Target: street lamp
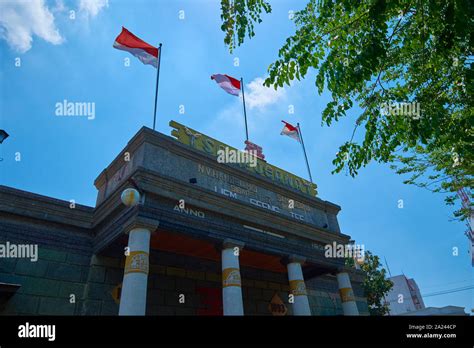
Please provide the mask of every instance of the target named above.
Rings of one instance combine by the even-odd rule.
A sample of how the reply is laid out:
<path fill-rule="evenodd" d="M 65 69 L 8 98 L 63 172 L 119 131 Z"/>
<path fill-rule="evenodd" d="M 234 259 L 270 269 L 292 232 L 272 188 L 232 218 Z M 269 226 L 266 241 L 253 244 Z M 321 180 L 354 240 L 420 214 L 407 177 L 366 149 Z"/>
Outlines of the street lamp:
<path fill-rule="evenodd" d="M 0 144 L 3 143 L 3 142 L 9 135 L 5 130 L 1 129 L 0 130 Z M 3 157 L 0 157 L 0 161 L 3 161 Z"/>
<path fill-rule="evenodd" d="M 1 129 L 0 132 L 0 144 L 3 143 L 3 142 L 9 135 L 5 130 Z"/>

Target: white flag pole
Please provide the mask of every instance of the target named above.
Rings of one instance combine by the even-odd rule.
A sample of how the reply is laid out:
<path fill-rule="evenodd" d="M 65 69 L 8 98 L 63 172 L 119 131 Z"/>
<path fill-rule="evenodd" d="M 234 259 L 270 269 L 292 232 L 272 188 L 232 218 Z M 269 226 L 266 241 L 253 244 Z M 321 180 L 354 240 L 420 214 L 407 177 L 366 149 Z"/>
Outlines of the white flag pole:
<path fill-rule="evenodd" d="M 299 137 L 301 141 L 302 146 L 305 158 L 307 168 L 311 184 L 313 181 L 312 177 L 308 160 L 306 152 L 302 135 L 301 130 L 299 123 L 297 123 L 298 133 Z"/>
<path fill-rule="evenodd" d="M 158 61 L 157 73 L 156 84 L 155 96 L 154 109 L 154 115 L 153 126 L 153 130 L 155 130 L 156 119 L 157 103 L 158 90 L 159 80 L 159 76 L 161 64 L 161 57 L 162 45 L 161 43 L 159 44 Z"/>
<path fill-rule="evenodd" d="M 247 121 L 246 110 L 245 100 L 244 87 L 244 82 L 242 76 L 240 81 L 241 83 L 241 88 L 243 99 L 243 104 L 244 116 L 245 122 L 246 138 L 247 142 L 249 140 L 248 131 Z"/>

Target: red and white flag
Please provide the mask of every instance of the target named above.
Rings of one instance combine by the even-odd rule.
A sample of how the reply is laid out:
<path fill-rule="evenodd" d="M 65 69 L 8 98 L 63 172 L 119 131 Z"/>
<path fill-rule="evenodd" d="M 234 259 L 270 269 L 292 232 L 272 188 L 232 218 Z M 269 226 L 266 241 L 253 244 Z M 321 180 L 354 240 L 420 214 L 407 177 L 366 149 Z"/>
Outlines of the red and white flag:
<path fill-rule="evenodd" d="M 298 128 L 284 121 L 282 121 L 285 125 L 281 132 L 281 135 L 286 135 L 298 141 L 299 142 L 301 142 L 299 133 Z"/>
<path fill-rule="evenodd" d="M 130 53 L 139 59 L 142 63 L 154 66 L 156 68 L 158 68 L 158 59 L 159 49 L 156 47 L 150 45 L 133 34 L 124 27 L 122 27 L 122 31 L 117 37 L 114 42 L 113 47 L 117 49 L 126 51 Z"/>
<path fill-rule="evenodd" d="M 215 74 L 211 76 L 211 79 L 216 81 L 217 84 L 228 93 L 235 96 L 239 96 L 241 88 L 241 84 L 240 81 L 234 78 L 224 74 Z"/>

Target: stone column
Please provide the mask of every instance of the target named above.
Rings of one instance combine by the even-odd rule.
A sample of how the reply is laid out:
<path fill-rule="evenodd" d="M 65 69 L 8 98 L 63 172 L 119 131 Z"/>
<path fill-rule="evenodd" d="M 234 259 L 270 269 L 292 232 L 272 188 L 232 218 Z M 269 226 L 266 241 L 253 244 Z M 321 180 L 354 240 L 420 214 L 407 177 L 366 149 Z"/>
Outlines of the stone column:
<path fill-rule="evenodd" d="M 223 242 L 222 257 L 222 272 L 223 314 L 226 315 L 243 316 L 243 305 L 239 259 L 240 252 L 245 244 L 243 242 L 227 239 Z"/>
<path fill-rule="evenodd" d="M 294 315 L 303 316 L 310 316 L 311 314 L 307 293 L 301 266 L 304 262 L 305 258 L 297 256 L 291 256 L 287 265 L 290 293 L 294 296 L 292 306 Z"/>
<path fill-rule="evenodd" d="M 356 304 L 354 295 L 349 276 L 347 272 L 341 272 L 336 275 L 337 278 L 339 291 L 342 303 L 343 313 L 348 316 L 351 315 L 360 315 Z"/>
<path fill-rule="evenodd" d="M 123 281 L 120 302 L 119 315 L 145 315 L 146 309 L 147 285 L 149 266 L 150 230 L 145 228 L 134 228 L 129 232 L 128 251 L 130 253 L 126 257 Z"/>

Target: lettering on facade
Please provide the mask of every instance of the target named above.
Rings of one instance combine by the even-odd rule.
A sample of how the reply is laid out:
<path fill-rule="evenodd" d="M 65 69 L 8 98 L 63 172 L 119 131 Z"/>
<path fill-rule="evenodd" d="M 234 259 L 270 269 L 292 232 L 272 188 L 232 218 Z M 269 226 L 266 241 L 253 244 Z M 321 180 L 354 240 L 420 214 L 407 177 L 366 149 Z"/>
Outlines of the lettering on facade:
<path fill-rule="evenodd" d="M 277 194 L 277 199 L 272 199 L 268 196 L 263 197 L 264 201 L 257 199 L 257 193 L 259 191 L 256 185 L 251 184 L 227 174 L 200 164 L 198 164 L 198 172 L 218 180 L 223 184 L 225 183 L 230 184 L 230 190 L 226 188 L 214 186 L 214 191 L 234 199 L 248 200 L 248 202 L 256 206 L 279 213 L 285 212 L 294 219 L 301 221 L 306 221 L 304 215 L 294 212 L 294 209 L 299 209 L 305 211 L 305 212 L 311 208 L 297 201 L 285 197 L 281 195 Z M 246 196 L 241 198 L 237 195 Z M 278 204 L 276 205 L 272 204 L 273 202 Z M 290 200 L 292 204 L 290 205 Z"/>
<path fill-rule="evenodd" d="M 252 193 L 255 194 L 257 193 L 257 186 L 241 180 L 235 177 L 229 175 L 222 172 L 206 166 L 198 164 L 198 172 L 200 173 L 216 179 L 219 181 L 226 183 L 237 189 L 242 190 L 239 192 L 232 190 L 233 192 L 244 194 L 243 192 L 249 192 L 245 194 L 248 195 Z"/>
<path fill-rule="evenodd" d="M 218 170 L 200 163 L 195 163 L 198 173 L 214 180 L 205 179 L 199 182 L 206 187 L 229 198 L 243 201 L 264 209 L 279 213 L 298 221 L 313 223 L 312 216 L 316 214 L 313 208 L 296 200 L 266 189 L 241 179 L 237 176 L 228 174 L 224 171 Z M 232 148 L 223 143 L 199 133 L 175 122 L 171 120 L 170 125 L 175 128 L 172 133 L 180 142 L 217 158 L 219 153 L 224 153 L 229 152 Z M 306 182 L 302 179 L 269 164 L 261 159 L 257 159 L 257 164 L 253 171 L 274 181 L 279 182 L 305 193 L 314 196 L 316 193 L 316 185 Z M 202 218 L 204 218 L 204 214 L 193 210 L 184 210 L 174 207 L 177 211 Z M 250 170 L 245 163 L 232 165 L 237 166 Z M 313 188 L 314 194 L 310 193 Z"/>
<path fill-rule="evenodd" d="M 276 212 L 280 212 L 280 208 L 279 208 L 276 206 L 271 205 L 268 203 L 264 202 L 251 198 L 249 199 L 250 203 L 259 207 L 260 207 Z"/>
<path fill-rule="evenodd" d="M 296 208 L 304 210 L 306 210 L 308 207 L 304 204 L 300 202 L 281 195 L 279 194 L 277 194 L 277 199 L 280 205 L 284 207 L 292 208 Z"/>
<path fill-rule="evenodd" d="M 239 166 L 244 169 L 269 179 L 275 182 L 302 192 L 311 196 L 317 196 L 317 185 L 272 165 L 259 158 L 255 167 L 251 167 L 249 163 L 240 163 Z M 180 142 L 190 146 L 197 150 L 205 153 L 214 157 L 217 157 L 218 151 L 225 151 L 226 148 L 232 148 L 227 145 L 212 138 L 199 133 L 180 124 L 174 121 L 170 121 L 170 126 L 174 129 L 171 134 Z"/>
<path fill-rule="evenodd" d="M 305 220 L 303 215 L 295 214 L 297 213 L 290 212 L 290 214 L 293 218 L 303 221 Z"/>
<path fill-rule="evenodd" d="M 186 214 L 192 216 L 198 217 L 204 219 L 205 217 L 205 213 L 201 211 L 186 207 L 187 208 L 180 208 L 179 205 L 176 205 L 173 210 L 178 212 Z"/>
<path fill-rule="evenodd" d="M 221 192 L 222 194 L 227 196 L 233 198 L 237 199 L 237 194 L 234 192 L 227 190 L 223 188 L 221 188 Z"/>

